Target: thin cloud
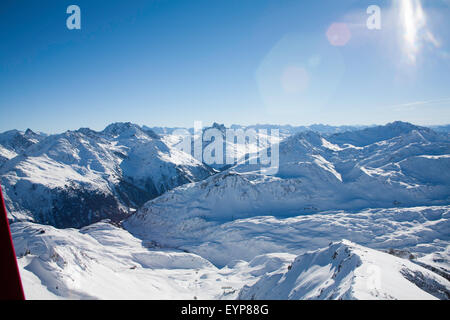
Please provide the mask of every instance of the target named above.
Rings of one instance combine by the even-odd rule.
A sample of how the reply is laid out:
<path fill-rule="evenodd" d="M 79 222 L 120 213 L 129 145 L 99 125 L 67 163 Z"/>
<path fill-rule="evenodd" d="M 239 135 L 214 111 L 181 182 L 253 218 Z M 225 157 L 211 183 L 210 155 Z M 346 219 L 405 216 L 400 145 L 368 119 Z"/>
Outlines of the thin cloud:
<path fill-rule="evenodd" d="M 450 98 L 445 98 L 443 99 L 439 99 L 423 101 L 418 101 L 401 104 L 390 106 L 388 107 L 398 111 L 417 109 L 419 107 L 434 106 L 443 104 L 450 103 Z"/>

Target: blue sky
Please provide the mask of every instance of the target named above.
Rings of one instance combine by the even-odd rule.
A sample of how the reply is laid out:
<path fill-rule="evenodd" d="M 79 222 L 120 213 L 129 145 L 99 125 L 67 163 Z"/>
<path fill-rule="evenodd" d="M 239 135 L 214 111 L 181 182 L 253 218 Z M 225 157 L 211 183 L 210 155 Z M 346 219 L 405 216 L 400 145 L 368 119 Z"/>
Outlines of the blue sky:
<path fill-rule="evenodd" d="M 371 124 L 402 120 L 424 125 L 450 123 L 450 3 L 446 0 L 403 0 L 395 2 L 388 0 L 355 1 L 351 0 L 294 1 L 290 0 L 153 0 L 114 1 L 82 0 L 60 1 L 20 1 L 2 0 L 0 6 L 0 131 L 30 128 L 51 133 L 84 127 L 100 130 L 111 122 L 128 121 L 151 126 L 193 126 L 194 121 L 247 124 L 264 123 L 301 125 L 315 123 L 338 124 Z M 81 9 L 81 30 L 67 30 L 66 25 L 66 7 L 76 3 Z M 367 30 L 368 5 L 381 6 L 381 30 Z M 331 44 L 328 35 L 339 34 L 346 42 L 338 46 Z"/>

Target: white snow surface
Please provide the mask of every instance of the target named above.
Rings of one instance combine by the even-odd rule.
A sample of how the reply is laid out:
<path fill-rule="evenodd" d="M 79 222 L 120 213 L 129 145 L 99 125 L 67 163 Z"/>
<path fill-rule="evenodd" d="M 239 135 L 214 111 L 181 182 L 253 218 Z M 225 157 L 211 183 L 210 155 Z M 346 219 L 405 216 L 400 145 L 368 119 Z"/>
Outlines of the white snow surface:
<path fill-rule="evenodd" d="M 159 217 L 157 213 L 147 214 L 143 213 L 145 218 L 141 220 L 139 214 L 125 223 L 125 227 L 138 237 L 155 242 L 162 246 L 174 247 L 199 254 L 220 267 L 235 259 L 249 260 L 258 255 L 273 252 L 287 252 L 297 254 L 325 246 L 331 241 L 346 239 L 377 249 L 387 250 L 391 248 L 406 250 L 418 256 L 438 252 L 445 251 L 450 242 L 450 206 L 439 206 L 437 207 L 393 208 L 385 209 L 367 209 L 360 212 L 333 211 L 286 218 L 270 216 L 261 216 L 225 221 L 212 220 L 207 218 L 169 216 Z"/>
<path fill-rule="evenodd" d="M 266 255 L 251 263 L 236 261 L 233 267 L 218 269 L 205 259 L 197 255 L 171 249 L 153 248 L 151 243 L 143 242 L 124 230 L 105 222 L 100 222 L 82 229 L 59 229 L 49 226 L 26 222 L 18 222 L 11 225 L 12 232 L 26 297 L 28 299 L 187 299 L 234 299 L 243 283 L 252 284 L 261 275 L 287 265 L 293 260 L 294 256 L 287 254 Z"/>
<path fill-rule="evenodd" d="M 368 248 L 357 245 L 349 241 L 345 240 L 330 245 L 326 248 L 306 253 L 297 257 L 290 266 L 265 275 L 254 285 L 244 287 L 239 295 L 240 299 L 274 300 L 343 299 L 347 300 L 356 299 L 364 300 L 377 299 L 382 299 L 386 300 L 395 299 L 409 300 L 414 299 L 426 300 L 430 299 L 449 299 L 450 282 L 444 278 L 410 261 Z"/>
<path fill-rule="evenodd" d="M 229 247 L 221 250 L 230 251 L 229 255 L 237 257 L 225 266 L 219 268 L 200 255 L 179 250 L 159 247 L 154 242 L 142 241 L 124 230 L 105 221 L 80 229 L 61 229 L 29 222 L 15 222 L 11 227 L 26 297 L 32 299 L 239 299 L 449 299 L 450 282 L 444 277 L 411 261 L 355 244 L 346 240 L 328 244 L 321 248 L 298 255 L 279 251 L 285 240 L 273 238 L 270 253 L 256 255 L 251 258 L 238 248 Z M 317 248 L 313 242 L 307 248 Z"/>

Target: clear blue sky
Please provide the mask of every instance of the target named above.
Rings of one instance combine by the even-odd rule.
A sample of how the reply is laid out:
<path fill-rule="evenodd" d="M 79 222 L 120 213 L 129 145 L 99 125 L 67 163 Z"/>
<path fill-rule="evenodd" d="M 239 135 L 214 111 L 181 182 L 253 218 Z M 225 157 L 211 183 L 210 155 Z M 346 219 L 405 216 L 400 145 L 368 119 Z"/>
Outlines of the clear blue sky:
<path fill-rule="evenodd" d="M 0 6 L 0 131 L 31 128 L 38 131 L 55 132 L 86 127 L 99 130 L 111 122 L 128 121 L 151 126 L 193 126 L 193 121 L 247 124 L 266 123 L 299 125 L 316 123 L 339 124 L 370 124 L 401 120 L 427 125 L 450 123 L 450 0 L 405 0 L 394 2 L 390 0 L 325 0 L 321 1 L 281 0 L 151 0 L 115 1 L 83 0 L 23 1 L 1 0 Z M 67 30 L 66 25 L 66 7 L 76 3 L 81 9 L 81 30 Z M 367 7 L 374 4 L 381 7 L 381 30 L 367 30 Z M 328 33 L 335 31 L 346 40 L 344 45 L 336 46 L 330 43 L 327 33 L 333 23 L 340 23 Z"/>

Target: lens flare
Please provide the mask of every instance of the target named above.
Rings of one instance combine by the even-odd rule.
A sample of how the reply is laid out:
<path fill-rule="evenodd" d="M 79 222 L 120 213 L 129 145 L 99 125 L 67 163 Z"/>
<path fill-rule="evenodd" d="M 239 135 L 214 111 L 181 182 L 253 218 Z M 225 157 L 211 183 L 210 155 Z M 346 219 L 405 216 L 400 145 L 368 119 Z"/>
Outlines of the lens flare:
<path fill-rule="evenodd" d="M 349 28 L 346 23 L 333 23 L 328 29 L 326 33 L 326 35 L 330 44 L 334 46 L 344 46 L 350 41 L 351 37 L 351 33 Z"/>
<path fill-rule="evenodd" d="M 291 66 L 285 69 L 282 75 L 282 79 L 281 80 L 283 89 L 287 93 L 299 93 L 303 92 L 307 89 L 309 82 L 309 77 L 307 71 L 303 68 L 299 67 Z"/>
<path fill-rule="evenodd" d="M 419 52 L 424 42 L 428 42 L 437 47 L 441 46 L 439 42 L 427 27 L 427 17 L 420 0 L 399 0 L 398 3 L 399 7 L 400 23 L 402 32 L 403 48 L 407 56 L 410 63 L 415 63 Z"/>

